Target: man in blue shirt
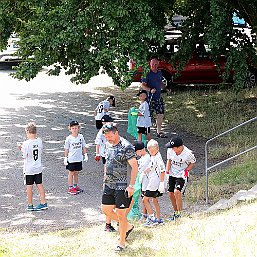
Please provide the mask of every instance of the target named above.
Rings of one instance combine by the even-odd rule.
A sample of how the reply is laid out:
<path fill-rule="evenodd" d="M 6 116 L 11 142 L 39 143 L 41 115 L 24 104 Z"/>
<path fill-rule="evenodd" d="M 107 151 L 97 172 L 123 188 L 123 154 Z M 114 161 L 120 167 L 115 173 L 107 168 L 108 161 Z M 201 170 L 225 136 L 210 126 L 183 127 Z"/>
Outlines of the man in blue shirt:
<path fill-rule="evenodd" d="M 161 131 L 162 121 L 163 123 L 164 111 L 164 104 L 162 96 L 161 98 L 162 78 L 162 73 L 158 69 L 159 62 L 156 58 L 152 58 L 150 62 L 150 72 L 147 74 L 146 78 L 142 78 L 142 82 L 141 84 L 142 88 L 148 92 L 149 92 L 149 96 L 150 102 L 149 102 L 151 114 L 152 117 L 154 111 L 156 114 L 157 135 L 157 137 L 166 137 Z"/>

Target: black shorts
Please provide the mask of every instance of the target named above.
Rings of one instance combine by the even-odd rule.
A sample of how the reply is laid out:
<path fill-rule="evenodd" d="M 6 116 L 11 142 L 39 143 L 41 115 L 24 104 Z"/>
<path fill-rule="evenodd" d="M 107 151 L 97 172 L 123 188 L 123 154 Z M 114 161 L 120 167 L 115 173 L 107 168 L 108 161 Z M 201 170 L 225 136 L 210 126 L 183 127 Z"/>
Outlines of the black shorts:
<path fill-rule="evenodd" d="M 163 99 L 161 96 L 160 99 L 152 100 L 151 101 L 149 105 L 151 116 L 152 118 L 154 111 L 157 114 L 164 114 L 165 109 Z"/>
<path fill-rule="evenodd" d="M 125 195 L 125 190 L 118 190 L 112 189 L 105 185 L 102 197 L 102 204 L 105 205 L 114 205 L 119 209 L 125 209 L 129 207 L 132 199 L 132 197 L 128 198 Z"/>
<path fill-rule="evenodd" d="M 174 192 L 175 189 L 180 191 L 181 193 L 185 193 L 184 192 L 186 188 L 186 183 L 185 183 L 186 181 L 182 178 L 178 178 L 171 176 L 169 176 L 169 186 L 168 191 L 170 192 Z"/>
<path fill-rule="evenodd" d="M 146 134 L 150 134 L 150 127 L 137 127 L 137 132 L 141 134 L 148 135 Z"/>
<path fill-rule="evenodd" d="M 74 163 L 68 163 L 68 165 L 66 167 L 67 170 L 72 171 L 81 171 L 82 169 L 82 162 L 76 162 Z"/>
<path fill-rule="evenodd" d="M 28 185 L 33 185 L 34 183 L 37 184 L 42 184 L 42 173 L 38 173 L 40 174 L 29 175 L 25 175 L 25 184 Z"/>
<path fill-rule="evenodd" d="M 144 196 L 154 198 L 158 197 L 164 195 L 157 190 L 155 191 L 146 190 L 144 194 Z"/>
<path fill-rule="evenodd" d="M 105 164 L 106 162 L 106 158 L 104 157 L 102 157 L 102 163 Z"/>
<path fill-rule="evenodd" d="M 99 131 L 101 129 L 103 125 L 101 120 L 96 120 L 96 127 Z"/>

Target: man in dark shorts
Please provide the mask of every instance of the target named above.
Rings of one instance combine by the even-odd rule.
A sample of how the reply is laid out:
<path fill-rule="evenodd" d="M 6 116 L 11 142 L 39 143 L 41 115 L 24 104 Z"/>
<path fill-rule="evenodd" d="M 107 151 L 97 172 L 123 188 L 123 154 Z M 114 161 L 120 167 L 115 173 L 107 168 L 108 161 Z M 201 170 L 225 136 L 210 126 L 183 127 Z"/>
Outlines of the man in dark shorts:
<path fill-rule="evenodd" d="M 161 96 L 161 90 L 163 85 L 162 80 L 162 74 L 160 70 L 158 70 L 159 61 L 155 58 L 152 58 L 150 62 L 150 71 L 147 75 L 146 78 L 142 78 L 142 82 L 141 84 L 142 88 L 148 92 L 149 92 L 149 103 L 151 115 L 152 116 L 154 111 L 156 114 L 157 138 L 158 137 L 164 138 L 168 137 L 161 132 L 161 127 L 163 122 L 164 114 L 164 104 L 163 99 Z"/>
<path fill-rule="evenodd" d="M 102 199 L 102 209 L 103 213 L 119 223 L 119 230 L 120 236 L 119 243 L 115 250 L 121 252 L 124 248 L 126 239 L 134 227 L 134 226 L 127 221 L 127 209 L 129 207 L 134 190 L 134 186 L 138 171 L 138 166 L 134 147 L 126 140 L 120 136 L 117 127 L 111 124 L 104 124 L 102 130 L 106 140 L 110 143 L 110 147 L 107 149 L 106 158 L 106 162 L 104 172 L 104 189 Z M 130 173 L 130 180 L 128 177 L 128 173 Z"/>

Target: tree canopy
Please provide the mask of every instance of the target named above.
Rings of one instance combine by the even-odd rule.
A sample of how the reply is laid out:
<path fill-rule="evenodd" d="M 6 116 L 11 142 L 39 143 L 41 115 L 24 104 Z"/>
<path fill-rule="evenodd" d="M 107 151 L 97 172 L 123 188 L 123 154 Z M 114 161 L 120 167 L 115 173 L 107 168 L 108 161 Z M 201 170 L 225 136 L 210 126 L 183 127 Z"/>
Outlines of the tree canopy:
<path fill-rule="evenodd" d="M 114 83 L 122 88 L 127 87 L 131 82 L 131 73 L 128 69 L 128 62 L 130 58 L 139 66 L 147 67 L 149 56 L 158 53 L 165 44 L 165 37 L 164 26 L 172 20 L 173 15 L 178 14 L 188 17 L 183 25 L 182 36 L 178 41 L 178 51 L 174 57 L 173 62 L 179 59 L 181 64 L 185 64 L 192 55 L 195 44 L 201 39 L 211 47 L 213 59 L 223 53 L 227 58 L 227 68 L 235 70 L 236 81 L 239 83 L 247 69 L 247 61 L 256 66 L 256 52 L 254 42 L 241 31 L 233 29 L 232 16 L 235 11 L 252 26 L 252 35 L 257 31 L 257 22 L 255 18 L 257 13 L 257 0 L 162 0 L 158 1 L 140 0 L 114 0 L 110 1 L 102 0 L 31 0 L 24 1 L 1 0 L 0 7 L 0 49 L 4 49 L 11 32 L 17 32 L 20 38 L 20 48 L 19 53 L 23 60 L 14 76 L 19 79 L 31 80 L 45 66 L 51 66 L 50 75 L 58 75 L 63 68 L 67 74 L 73 74 L 72 80 L 77 83 L 87 83 L 92 76 L 96 76 L 101 68 L 113 79 Z"/>

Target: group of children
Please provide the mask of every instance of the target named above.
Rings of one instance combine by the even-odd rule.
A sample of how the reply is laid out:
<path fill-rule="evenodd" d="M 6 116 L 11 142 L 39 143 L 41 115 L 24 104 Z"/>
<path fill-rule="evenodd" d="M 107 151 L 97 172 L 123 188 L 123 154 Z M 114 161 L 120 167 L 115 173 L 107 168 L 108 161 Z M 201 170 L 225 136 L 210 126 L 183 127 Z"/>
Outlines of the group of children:
<path fill-rule="evenodd" d="M 143 207 L 142 218 L 146 218 L 145 226 L 152 226 L 158 224 L 163 224 L 163 220 L 161 217 L 160 207 L 158 201 L 158 197 L 162 196 L 168 184 L 168 193 L 174 212 L 168 219 L 170 221 L 179 218 L 182 210 L 182 195 L 185 190 L 189 172 L 193 167 L 196 160 L 194 155 L 183 143 L 182 139 L 176 135 L 170 139 L 170 141 L 166 144 L 167 150 L 167 162 L 165 166 L 159 150 L 159 146 L 157 141 L 152 139 L 147 143 L 147 148 L 149 155 L 146 150 L 144 143 L 140 141 L 136 141 L 134 145 L 137 156 L 139 156 L 138 165 L 138 174 L 140 183 L 142 183 L 142 199 Z M 150 200 L 151 198 L 155 209 L 155 215 L 151 205 Z"/>
<path fill-rule="evenodd" d="M 138 113 L 137 123 L 138 133 L 138 141 L 134 142 L 135 151 L 138 157 L 138 174 L 140 182 L 142 185 L 142 194 L 143 212 L 142 217 L 146 218 L 145 226 L 150 226 L 163 223 L 161 216 L 160 206 L 157 199 L 164 193 L 168 183 L 168 193 L 174 212 L 169 220 L 179 219 L 182 208 L 182 195 L 185 189 L 189 172 L 193 167 L 196 160 L 191 150 L 184 146 L 181 138 L 177 136 L 172 137 L 170 141 L 166 144 L 167 150 L 167 163 L 165 165 L 159 150 L 158 142 L 150 137 L 151 118 L 147 101 L 147 92 L 141 89 L 137 95 L 141 101 Z M 36 124 L 31 121 L 25 129 L 27 137 L 26 141 L 17 145 L 23 154 L 24 162 L 24 175 L 27 192 L 28 204 L 27 211 L 35 211 L 46 210 L 48 207 L 45 197 L 45 191 L 42 182 L 42 170 L 41 155 L 43 147 L 42 140 L 37 137 Z M 79 133 L 80 129 L 80 124 L 76 121 L 72 121 L 69 125 L 69 131 L 72 133 L 66 138 L 64 146 L 64 164 L 68 172 L 68 194 L 75 195 L 83 191 L 78 184 L 78 175 L 82 168 L 83 161 L 87 162 L 88 158 L 86 144 L 83 135 Z M 115 97 L 110 95 L 107 99 L 99 103 L 95 111 L 96 128 L 99 130 L 95 139 L 96 151 L 95 160 L 99 162 L 102 158 L 102 163 L 105 164 L 105 155 L 108 144 L 101 130 L 103 125 L 107 123 L 113 123 L 113 119 L 109 114 L 109 110 L 110 106 L 115 106 Z M 33 184 L 35 183 L 39 191 L 40 197 L 40 202 L 38 206 L 33 207 Z M 115 231 L 111 224 L 110 218 L 106 217 L 105 231 Z M 148 154 L 142 139 L 142 134 L 145 134 L 148 141 L 147 146 Z M 151 198 L 154 207 L 154 211 L 151 203 Z"/>

